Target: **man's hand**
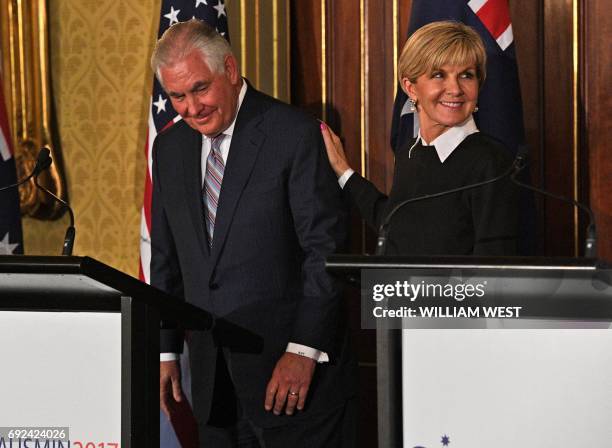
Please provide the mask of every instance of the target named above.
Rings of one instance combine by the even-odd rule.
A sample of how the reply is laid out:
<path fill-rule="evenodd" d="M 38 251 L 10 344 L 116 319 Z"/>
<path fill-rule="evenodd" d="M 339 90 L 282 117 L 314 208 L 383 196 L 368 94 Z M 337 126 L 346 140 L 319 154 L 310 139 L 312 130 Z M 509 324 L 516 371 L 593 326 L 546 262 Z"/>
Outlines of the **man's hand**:
<path fill-rule="evenodd" d="M 276 365 L 266 389 L 265 408 L 268 411 L 273 410 L 275 415 L 280 415 L 284 407 L 286 415 L 292 415 L 297 407 L 298 410 L 303 410 L 316 363 L 314 359 L 292 353 L 285 352 L 278 361 Z"/>
<path fill-rule="evenodd" d="M 183 401 L 183 395 L 181 385 L 181 375 L 179 363 L 178 361 L 164 361 L 160 363 L 160 407 L 167 417 L 170 418 L 171 410 L 175 403 Z"/>

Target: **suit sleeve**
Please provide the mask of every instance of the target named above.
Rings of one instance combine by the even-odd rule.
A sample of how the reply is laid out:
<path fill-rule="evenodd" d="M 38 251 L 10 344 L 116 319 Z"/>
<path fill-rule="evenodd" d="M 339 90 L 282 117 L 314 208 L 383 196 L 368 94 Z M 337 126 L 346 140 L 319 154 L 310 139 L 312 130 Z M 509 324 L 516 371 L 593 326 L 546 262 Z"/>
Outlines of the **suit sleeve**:
<path fill-rule="evenodd" d="M 162 179 L 159 174 L 159 147 L 157 138 L 153 147 L 153 154 L 152 181 L 153 185 L 151 215 L 151 251 L 150 274 L 151 285 L 173 296 L 184 299 L 182 278 L 174 241 L 168 222 L 163 202 Z M 160 330 L 160 352 L 181 353 L 183 346 L 183 335 L 181 331 L 175 330 Z"/>
<path fill-rule="evenodd" d="M 334 253 L 343 242 L 345 234 L 345 223 L 340 188 L 326 158 L 322 139 L 318 127 L 315 123 L 309 125 L 297 143 L 288 181 L 289 202 L 297 236 L 303 252 L 302 275 L 303 290 L 298 307 L 291 341 L 326 352 L 332 361 L 335 354 L 334 343 L 339 327 L 340 297 L 334 280 L 326 271 L 324 266 L 326 257 Z"/>
<path fill-rule="evenodd" d="M 384 213 L 388 198 L 385 194 L 381 193 L 372 183 L 355 172 L 348 180 L 343 189 L 345 195 L 349 197 L 350 201 L 359 211 L 362 217 L 370 227 L 377 231 L 383 219 Z"/>
<path fill-rule="evenodd" d="M 475 236 L 474 255 L 515 255 L 517 251 L 518 227 L 518 194 L 516 186 L 507 178 L 500 181 L 472 190 L 468 193 L 472 214 Z M 479 175 L 475 182 L 492 178 L 506 171 L 513 161 L 508 157 L 498 157 L 482 161 L 481 165 L 474 170 Z"/>

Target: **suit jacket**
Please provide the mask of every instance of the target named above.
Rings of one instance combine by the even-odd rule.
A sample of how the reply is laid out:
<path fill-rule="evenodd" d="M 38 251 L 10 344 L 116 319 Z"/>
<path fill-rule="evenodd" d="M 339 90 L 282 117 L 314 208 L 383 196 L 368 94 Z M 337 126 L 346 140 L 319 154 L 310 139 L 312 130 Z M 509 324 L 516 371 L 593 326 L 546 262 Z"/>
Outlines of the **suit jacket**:
<path fill-rule="evenodd" d="M 153 150 L 153 184 L 151 284 L 226 319 L 251 333 L 253 337 L 235 341 L 221 333 L 194 332 L 190 336 L 193 405 L 196 418 L 202 423 L 210 416 L 218 349 L 222 347 L 236 393 L 245 412 L 256 424 L 266 427 L 285 424 L 287 418 L 300 419 L 340 404 L 354 392 L 352 361 L 346 348 L 346 334 L 338 292 L 333 281 L 324 269 L 324 258 L 336 250 L 343 237 L 340 190 L 325 156 L 318 123 L 312 118 L 249 87 L 237 117 L 225 170 L 216 218 L 213 246 L 209 251 L 205 230 L 202 197 L 201 153 L 202 135 L 181 121 L 156 138 Z M 331 362 L 317 365 L 305 411 L 293 417 L 277 416 L 264 411 L 265 389 L 277 361 L 285 351 L 288 342 L 298 343 L 328 352 Z M 161 342 L 163 351 L 180 351 L 183 338 L 165 335 Z"/>

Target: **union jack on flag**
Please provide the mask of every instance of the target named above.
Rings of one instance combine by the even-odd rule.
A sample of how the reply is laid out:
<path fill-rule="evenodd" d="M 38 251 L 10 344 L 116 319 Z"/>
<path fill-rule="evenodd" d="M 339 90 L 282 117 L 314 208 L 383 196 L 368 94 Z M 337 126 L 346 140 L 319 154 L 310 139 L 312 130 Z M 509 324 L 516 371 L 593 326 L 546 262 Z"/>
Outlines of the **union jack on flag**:
<path fill-rule="evenodd" d="M 512 27 L 507 0 L 470 0 L 467 4 L 478 17 L 502 50 L 506 50 L 513 42 L 513 38 Z"/>
<path fill-rule="evenodd" d="M 175 111 L 158 81 L 154 78 L 154 82 L 148 121 L 148 132 L 145 147 L 147 165 L 144 201 L 141 216 L 140 264 L 139 275 L 141 280 L 150 283 L 150 270 L 151 250 L 150 243 L 152 176 L 151 178 L 152 158 L 151 150 L 156 135 L 162 130 L 171 126 L 181 118 Z M 214 27 L 229 40 L 228 23 L 224 0 L 162 0 L 158 38 L 173 24 L 194 18 L 202 20 Z"/>

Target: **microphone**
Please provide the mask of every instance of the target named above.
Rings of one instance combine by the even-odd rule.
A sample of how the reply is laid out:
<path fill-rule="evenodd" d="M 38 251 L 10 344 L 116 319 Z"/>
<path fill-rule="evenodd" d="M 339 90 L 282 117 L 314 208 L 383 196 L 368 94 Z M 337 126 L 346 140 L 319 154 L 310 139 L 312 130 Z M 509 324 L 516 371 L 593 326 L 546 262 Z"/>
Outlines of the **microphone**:
<path fill-rule="evenodd" d="M 597 252 L 597 237 L 596 226 L 593 212 L 588 206 L 582 203 L 566 197 L 552 193 L 525 183 L 520 181 L 516 178 L 520 172 L 527 166 L 526 150 L 518 150 L 525 154 L 515 172 L 514 171 L 510 177 L 512 182 L 521 187 L 538 193 L 570 204 L 586 213 L 589 218 L 589 225 L 587 226 L 585 244 L 585 258 L 596 258 Z"/>
<path fill-rule="evenodd" d="M 43 148 L 40 152 L 37 159 L 37 164 L 33 172 L 34 180 L 36 187 L 52 197 L 61 204 L 68 210 L 70 218 L 70 224 L 66 231 L 65 237 L 62 250 L 62 256 L 71 256 L 72 254 L 76 233 L 74 225 L 74 216 L 73 211 L 69 204 L 49 190 L 38 183 L 38 177 L 42 172 L 50 167 L 52 163 L 52 159 L 50 156 L 50 152 L 47 148 Z M 36 167 L 40 167 L 37 172 Z"/>
<path fill-rule="evenodd" d="M 17 187 L 29 181 L 32 177 L 37 176 L 43 171 L 47 169 L 51 165 L 52 161 L 49 155 L 50 153 L 49 149 L 43 147 L 38 154 L 37 158 L 36 163 L 32 171 L 28 176 L 21 180 L 13 184 L 6 186 L 0 188 L 0 192 L 8 189 Z"/>
<path fill-rule="evenodd" d="M 513 162 L 509 168 L 501 174 L 497 176 L 487 180 L 436 193 L 424 195 L 408 199 L 403 201 L 398 204 L 391 210 L 382 223 L 379 228 L 377 241 L 375 255 L 383 255 L 385 254 L 389 223 L 393 217 L 400 209 L 409 204 L 423 200 L 436 198 L 450 194 L 472 189 L 496 182 L 520 171 L 525 164 L 524 162 L 526 155 L 524 151 L 519 151 Z"/>

